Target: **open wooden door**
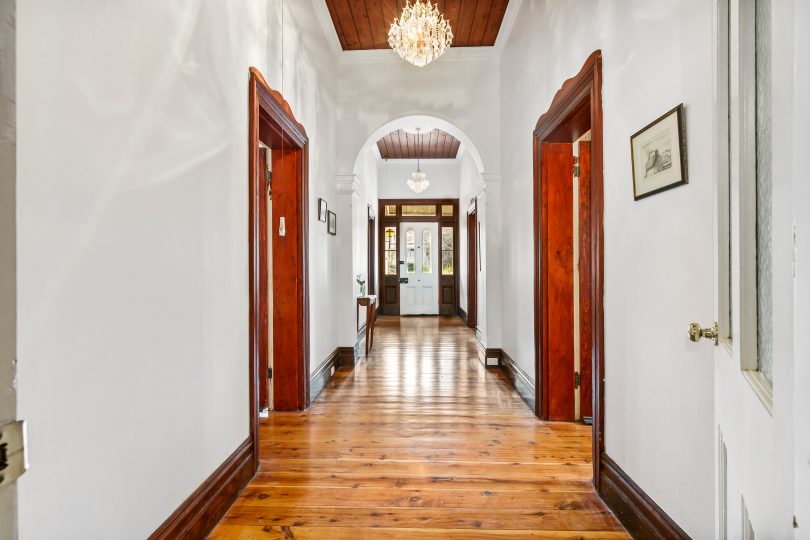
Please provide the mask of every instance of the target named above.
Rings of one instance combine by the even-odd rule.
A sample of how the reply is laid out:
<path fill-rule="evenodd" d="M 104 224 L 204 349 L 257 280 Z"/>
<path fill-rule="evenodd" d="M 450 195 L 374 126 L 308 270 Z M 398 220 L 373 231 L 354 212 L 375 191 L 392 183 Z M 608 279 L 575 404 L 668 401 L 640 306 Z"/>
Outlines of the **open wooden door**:
<path fill-rule="evenodd" d="M 593 357 L 592 298 L 593 294 L 592 283 L 593 276 L 592 267 L 593 259 L 591 249 L 592 240 L 591 227 L 591 141 L 578 142 L 578 213 L 578 309 L 579 371 L 580 417 L 587 423 L 592 422 L 593 408 L 593 395 L 592 372 Z"/>
<path fill-rule="evenodd" d="M 574 297 L 573 182 L 574 158 L 571 143 L 542 143 L 541 176 L 542 202 L 541 216 L 542 224 L 541 259 L 543 292 L 542 305 L 542 356 L 544 419 L 559 420 L 571 421 L 575 419 L 574 318 Z"/>

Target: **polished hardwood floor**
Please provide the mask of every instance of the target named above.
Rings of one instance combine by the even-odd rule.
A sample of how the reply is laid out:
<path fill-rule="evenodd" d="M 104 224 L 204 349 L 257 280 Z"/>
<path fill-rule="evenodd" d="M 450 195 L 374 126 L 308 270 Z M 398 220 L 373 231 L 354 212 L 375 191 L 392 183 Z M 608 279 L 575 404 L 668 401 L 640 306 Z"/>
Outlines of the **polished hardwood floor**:
<path fill-rule="evenodd" d="M 627 533 L 592 490 L 590 427 L 569 423 L 547 423 L 537 420 L 500 371 L 482 367 L 474 334 L 456 317 L 381 317 L 377 325 L 374 348 L 352 371 L 339 371 L 307 412 L 274 414 L 261 425 L 261 469 L 212 534 L 211 539 L 392 539 L 396 538 L 451 539 L 519 538 L 596 539 L 628 538 Z"/>

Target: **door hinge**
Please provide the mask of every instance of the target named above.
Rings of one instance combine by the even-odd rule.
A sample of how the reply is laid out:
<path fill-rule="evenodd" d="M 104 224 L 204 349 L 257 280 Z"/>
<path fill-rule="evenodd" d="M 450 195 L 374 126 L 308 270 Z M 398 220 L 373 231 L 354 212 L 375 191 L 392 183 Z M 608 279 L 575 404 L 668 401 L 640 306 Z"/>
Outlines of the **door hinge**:
<path fill-rule="evenodd" d="M 574 160 L 573 162 L 574 164 L 573 175 L 578 178 L 580 173 L 579 158 L 576 156 L 574 156 Z"/>
<path fill-rule="evenodd" d="M 267 377 L 268 379 L 272 379 L 273 377 L 273 369 L 271 366 L 267 371 Z"/>
<path fill-rule="evenodd" d="M 27 470 L 28 466 L 26 450 L 26 444 L 25 425 L 24 421 L 16 421 L 0 426 L 0 488 L 13 482 Z"/>
<path fill-rule="evenodd" d="M 580 388 L 581 382 L 581 377 L 579 372 L 575 372 L 575 378 L 574 376 L 575 382 L 575 389 Z"/>

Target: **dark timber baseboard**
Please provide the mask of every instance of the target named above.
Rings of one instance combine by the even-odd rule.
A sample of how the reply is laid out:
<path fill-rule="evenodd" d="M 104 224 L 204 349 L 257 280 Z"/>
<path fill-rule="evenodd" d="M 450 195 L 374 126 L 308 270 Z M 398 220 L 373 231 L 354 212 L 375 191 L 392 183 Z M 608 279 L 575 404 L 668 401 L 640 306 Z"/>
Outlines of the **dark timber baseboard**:
<path fill-rule="evenodd" d="M 339 368 L 339 356 L 340 348 L 336 348 L 330 355 L 312 374 L 310 378 L 310 402 L 314 402 L 317 397 L 332 377 L 334 372 Z"/>
<path fill-rule="evenodd" d="M 338 350 L 339 368 L 351 370 L 356 364 L 359 357 L 359 343 L 354 347 L 339 347 Z"/>
<path fill-rule="evenodd" d="M 149 538 L 151 540 L 167 540 L 180 538 L 189 539 L 204 539 L 221 519 L 242 490 L 254 475 L 253 462 L 253 448 L 252 441 L 249 437 L 215 470 Z"/>
<path fill-rule="evenodd" d="M 610 457 L 603 453 L 601 457 L 600 480 L 600 496 L 634 538 L 654 538 L 680 540 L 690 538 Z"/>
<path fill-rule="evenodd" d="M 458 314 L 460 318 L 464 321 L 465 325 L 468 325 L 468 316 L 466 312 L 463 308 L 459 307 L 458 310 Z"/>
<path fill-rule="evenodd" d="M 535 409 L 535 386 L 532 380 L 505 351 L 499 349 L 500 355 L 500 365 L 505 371 L 510 381 L 518 393 L 533 412 Z"/>

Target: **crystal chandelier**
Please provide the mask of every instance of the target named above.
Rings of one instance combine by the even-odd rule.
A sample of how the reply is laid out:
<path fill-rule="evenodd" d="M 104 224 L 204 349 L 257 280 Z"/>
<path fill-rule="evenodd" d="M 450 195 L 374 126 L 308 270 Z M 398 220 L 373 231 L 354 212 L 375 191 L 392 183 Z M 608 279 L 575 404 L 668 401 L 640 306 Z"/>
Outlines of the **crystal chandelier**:
<path fill-rule="evenodd" d="M 416 193 L 420 193 L 424 191 L 430 184 L 426 177 L 426 174 L 420 170 L 416 170 L 418 171 L 412 173 L 410 178 L 407 180 L 407 184 L 412 191 Z"/>
<path fill-rule="evenodd" d="M 420 0 L 416 0 L 412 6 L 408 0 L 399 19 L 395 19 L 389 31 L 389 45 L 398 53 L 400 57 L 414 65 L 422 67 L 430 63 L 442 55 L 451 44 L 453 39 L 453 34 L 449 24 L 438 10 L 437 4 L 431 4 L 430 0 L 426 4 Z"/>
<path fill-rule="evenodd" d="M 417 171 L 413 172 L 407 182 L 408 187 L 415 193 L 422 193 L 430 184 L 425 173 L 421 171 L 420 164 L 420 158 L 422 146 L 422 142 L 421 135 L 419 135 L 419 153 L 417 157 Z M 421 128 L 416 128 L 418 134 Z"/>

